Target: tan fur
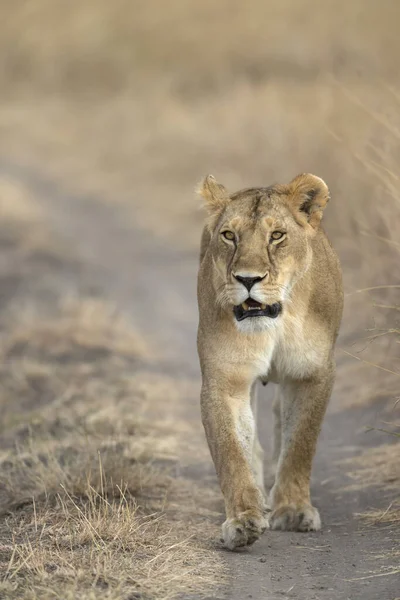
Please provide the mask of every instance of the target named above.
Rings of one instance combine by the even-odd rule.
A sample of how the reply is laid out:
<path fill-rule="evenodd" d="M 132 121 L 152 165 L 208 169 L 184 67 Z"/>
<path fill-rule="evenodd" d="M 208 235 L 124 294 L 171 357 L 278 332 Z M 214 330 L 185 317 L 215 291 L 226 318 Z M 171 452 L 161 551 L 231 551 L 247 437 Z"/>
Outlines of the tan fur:
<path fill-rule="evenodd" d="M 270 509 L 269 526 L 274 529 L 309 531 L 321 528 L 318 511 L 311 505 L 309 484 L 312 462 L 321 425 L 334 380 L 334 347 L 341 319 L 343 298 L 340 266 L 336 255 L 320 226 L 323 211 L 329 199 L 328 187 L 319 177 L 302 173 L 289 184 L 244 190 L 231 195 L 209 175 L 200 189 L 209 214 L 202 236 L 198 285 L 199 314 L 198 347 L 203 379 L 201 397 L 202 419 L 225 501 L 226 520 L 222 528 L 224 543 L 230 549 L 252 544 L 267 527 L 267 510 L 263 473 L 263 452 L 256 433 L 257 380 L 271 381 L 279 385 L 274 407 L 275 421 L 274 459 L 277 463 L 275 482 L 269 496 Z M 284 309 L 276 319 L 264 316 L 247 318 L 238 323 L 233 312 L 234 305 L 240 305 L 250 295 L 254 300 L 269 305 L 280 302 Z M 248 291 L 233 275 L 239 275 L 263 278 Z M 272 231 L 285 232 L 283 240 L 272 242 Z M 235 241 L 225 239 L 221 233 L 228 230 L 236 235 Z"/>

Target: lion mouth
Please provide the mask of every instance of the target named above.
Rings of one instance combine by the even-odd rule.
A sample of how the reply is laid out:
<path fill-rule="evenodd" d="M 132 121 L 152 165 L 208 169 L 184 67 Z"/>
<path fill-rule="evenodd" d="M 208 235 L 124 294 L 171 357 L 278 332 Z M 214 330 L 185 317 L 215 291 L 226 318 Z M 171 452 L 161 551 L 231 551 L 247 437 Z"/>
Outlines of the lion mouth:
<path fill-rule="evenodd" d="M 282 306 L 280 302 L 275 303 L 271 305 L 263 304 L 249 297 L 246 301 L 241 304 L 233 307 L 234 313 L 237 321 L 241 321 L 247 318 L 254 317 L 263 317 L 276 318 L 280 314 L 282 310 Z"/>

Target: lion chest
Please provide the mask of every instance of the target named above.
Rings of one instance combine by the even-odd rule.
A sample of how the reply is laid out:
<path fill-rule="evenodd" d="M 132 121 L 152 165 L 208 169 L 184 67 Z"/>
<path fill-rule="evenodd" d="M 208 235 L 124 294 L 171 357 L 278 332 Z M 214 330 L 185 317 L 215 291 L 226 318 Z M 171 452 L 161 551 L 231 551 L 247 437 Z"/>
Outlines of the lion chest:
<path fill-rule="evenodd" d="M 301 379 L 311 375 L 325 365 L 329 356 L 330 346 L 325 333 L 316 327 L 311 330 L 305 327 L 303 321 L 292 319 L 283 323 L 281 328 L 276 331 L 268 352 L 269 358 L 265 363 L 265 367 L 267 374 L 269 380 L 278 382 L 288 377 L 295 379 Z"/>

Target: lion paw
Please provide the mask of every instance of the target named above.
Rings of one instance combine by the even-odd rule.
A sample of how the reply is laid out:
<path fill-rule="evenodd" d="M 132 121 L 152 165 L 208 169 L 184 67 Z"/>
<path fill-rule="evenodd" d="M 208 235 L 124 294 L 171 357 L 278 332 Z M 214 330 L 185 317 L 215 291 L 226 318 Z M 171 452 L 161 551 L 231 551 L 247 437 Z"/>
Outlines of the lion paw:
<path fill-rule="evenodd" d="M 246 511 L 241 513 L 235 518 L 228 518 L 222 525 L 222 541 L 225 547 L 230 550 L 234 550 L 237 548 L 251 545 L 258 539 L 268 526 L 268 521 L 262 514 L 256 513 L 253 511 Z"/>
<path fill-rule="evenodd" d="M 293 531 L 307 532 L 312 531 L 318 531 L 321 527 L 321 521 L 319 513 L 317 509 L 310 505 L 300 505 L 290 504 L 281 506 L 273 510 L 269 518 L 269 525 L 272 530 Z"/>

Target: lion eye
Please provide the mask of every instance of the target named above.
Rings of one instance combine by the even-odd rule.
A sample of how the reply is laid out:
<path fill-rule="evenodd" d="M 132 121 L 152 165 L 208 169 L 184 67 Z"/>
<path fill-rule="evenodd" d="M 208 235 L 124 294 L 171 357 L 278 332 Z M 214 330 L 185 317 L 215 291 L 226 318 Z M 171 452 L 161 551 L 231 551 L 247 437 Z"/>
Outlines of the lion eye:
<path fill-rule="evenodd" d="M 235 234 L 231 231 L 227 231 L 229 230 L 222 232 L 222 236 L 226 239 L 231 241 L 235 239 Z"/>
<path fill-rule="evenodd" d="M 273 240 L 279 240 L 283 238 L 285 234 L 283 232 L 275 231 L 273 233 L 272 231 L 271 238 Z"/>

